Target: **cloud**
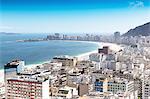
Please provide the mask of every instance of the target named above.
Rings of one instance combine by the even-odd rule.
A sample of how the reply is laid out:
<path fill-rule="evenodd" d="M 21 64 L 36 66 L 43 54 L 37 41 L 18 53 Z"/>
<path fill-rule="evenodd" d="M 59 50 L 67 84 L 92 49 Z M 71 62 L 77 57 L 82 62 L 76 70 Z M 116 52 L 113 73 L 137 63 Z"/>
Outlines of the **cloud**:
<path fill-rule="evenodd" d="M 23 30 L 25 28 L 18 26 L 14 26 L 4 25 L 0 25 L 0 32 L 12 32 L 17 31 L 15 32 Z"/>
<path fill-rule="evenodd" d="M 13 27 L 7 26 L 0 26 L 0 29 L 13 29 Z"/>
<path fill-rule="evenodd" d="M 142 1 L 136 1 L 132 2 L 129 2 L 129 7 L 134 8 L 139 8 L 144 7 L 144 2 Z"/>

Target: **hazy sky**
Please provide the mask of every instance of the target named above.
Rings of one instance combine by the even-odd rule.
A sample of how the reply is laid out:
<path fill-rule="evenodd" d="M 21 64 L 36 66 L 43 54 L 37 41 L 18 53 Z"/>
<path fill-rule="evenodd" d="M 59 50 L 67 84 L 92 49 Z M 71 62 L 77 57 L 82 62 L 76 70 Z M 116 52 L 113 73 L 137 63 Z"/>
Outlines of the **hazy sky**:
<path fill-rule="evenodd" d="M 119 32 L 123 33 L 134 27 L 145 23 L 150 21 L 150 0 L 0 0 L 1 5 L 0 10 L 0 31 L 7 32 L 19 32 L 23 33 L 30 32 L 93 32 L 108 33 L 112 33 L 116 31 L 121 31 Z"/>

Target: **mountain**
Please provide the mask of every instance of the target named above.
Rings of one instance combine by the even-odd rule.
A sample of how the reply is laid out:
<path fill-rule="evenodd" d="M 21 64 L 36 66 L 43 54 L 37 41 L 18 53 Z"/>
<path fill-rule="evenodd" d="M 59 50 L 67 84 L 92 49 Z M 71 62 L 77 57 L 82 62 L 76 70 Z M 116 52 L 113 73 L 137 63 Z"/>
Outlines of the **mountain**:
<path fill-rule="evenodd" d="M 126 33 L 121 36 L 141 36 L 139 35 L 144 36 L 150 36 L 150 22 L 147 23 L 139 26 L 138 26 L 133 29 L 131 29 Z"/>

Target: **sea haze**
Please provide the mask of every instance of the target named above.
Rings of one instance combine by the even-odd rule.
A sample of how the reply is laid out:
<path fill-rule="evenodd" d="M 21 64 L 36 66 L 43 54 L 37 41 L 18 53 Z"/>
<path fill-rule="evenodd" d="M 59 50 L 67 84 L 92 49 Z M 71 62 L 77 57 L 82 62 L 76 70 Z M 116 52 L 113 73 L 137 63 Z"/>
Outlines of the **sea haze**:
<path fill-rule="evenodd" d="M 33 64 L 37 64 L 45 61 L 49 61 L 51 59 L 55 56 L 62 55 L 67 55 L 74 56 L 79 55 L 83 53 L 89 52 L 97 49 L 98 47 L 98 45 L 93 43 L 84 42 L 66 41 L 50 41 L 32 42 L 16 42 L 16 40 L 28 39 L 37 38 L 42 38 L 46 37 L 47 34 L 0 34 L 0 38 L 1 42 L 0 47 L 0 68 L 1 68 L 8 62 L 14 59 L 20 59 L 25 61 L 26 63 L 26 65 Z"/>

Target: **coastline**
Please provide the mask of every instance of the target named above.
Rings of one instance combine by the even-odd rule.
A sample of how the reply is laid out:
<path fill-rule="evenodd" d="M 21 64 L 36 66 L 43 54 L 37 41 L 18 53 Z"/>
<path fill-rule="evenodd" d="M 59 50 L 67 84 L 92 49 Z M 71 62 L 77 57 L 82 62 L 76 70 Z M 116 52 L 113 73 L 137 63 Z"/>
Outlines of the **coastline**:
<path fill-rule="evenodd" d="M 104 46 L 109 46 L 110 49 L 117 52 L 118 51 L 121 49 L 121 46 L 117 44 L 113 43 L 101 42 L 87 41 L 75 41 L 73 42 L 78 42 L 91 43 L 99 45 L 97 46 L 99 47 L 95 49 L 96 50 L 93 50 L 89 52 L 82 53 L 77 55 L 73 55 L 71 56 L 76 57 L 81 60 L 85 60 L 88 59 L 90 54 L 93 53 L 97 53 L 98 51 L 98 48 L 99 48 L 102 48 Z M 47 61 L 40 62 L 38 63 L 25 65 L 25 68 L 33 68 L 37 66 L 39 66 L 45 63 L 48 63 L 52 60 L 49 60 Z M 65 40 L 68 41 L 70 40 Z"/>
<path fill-rule="evenodd" d="M 98 50 L 91 50 L 93 51 L 83 53 L 76 55 L 72 55 L 72 57 L 76 57 L 81 60 L 87 59 L 89 54 L 94 53 L 98 52 L 96 51 Z M 25 65 L 26 68 L 33 68 L 37 66 L 39 66 L 45 63 L 49 63 L 51 60 L 47 61 L 41 62 L 40 63 L 34 64 Z M 84 41 L 73 41 L 76 42 L 91 43 L 99 45 L 98 46 L 98 48 L 101 48 L 102 46 L 100 42 Z M 66 40 L 64 41 L 68 41 L 70 40 Z M 72 40 L 71 39 L 71 41 L 72 41 Z"/>
<path fill-rule="evenodd" d="M 119 50 L 123 48 L 119 45 L 114 43 L 98 42 L 89 42 L 92 43 L 97 43 L 100 49 L 101 48 L 104 46 L 109 46 L 110 49 L 115 52 L 119 51 Z M 93 50 L 93 51 L 81 54 L 76 56 L 77 57 L 81 60 L 88 59 L 89 55 L 92 53 L 97 53 L 98 52 L 98 48 L 97 50 Z"/>
<path fill-rule="evenodd" d="M 110 49 L 115 52 L 120 51 L 118 50 L 122 49 L 121 45 L 114 43 L 100 42 L 84 41 L 74 41 L 77 42 L 82 42 L 86 43 L 84 42 L 89 43 L 93 43 L 98 45 L 98 48 L 101 48 L 104 46 L 109 46 Z M 89 51 L 91 52 L 82 53 L 78 55 L 72 56 L 75 57 L 76 57 L 81 60 L 85 60 L 88 59 L 90 54 L 93 53 L 97 53 L 98 51 L 98 49 L 97 50 Z M 38 66 L 39 66 L 45 63 L 49 63 L 50 61 L 51 60 L 47 61 L 46 61 L 36 64 L 25 65 L 26 68 L 32 68 Z"/>

